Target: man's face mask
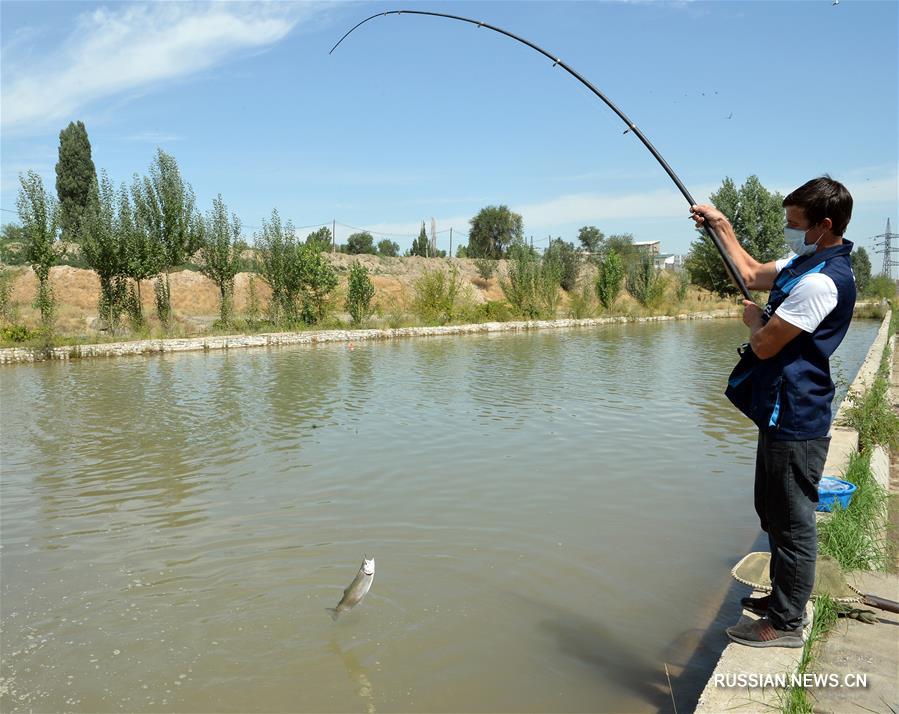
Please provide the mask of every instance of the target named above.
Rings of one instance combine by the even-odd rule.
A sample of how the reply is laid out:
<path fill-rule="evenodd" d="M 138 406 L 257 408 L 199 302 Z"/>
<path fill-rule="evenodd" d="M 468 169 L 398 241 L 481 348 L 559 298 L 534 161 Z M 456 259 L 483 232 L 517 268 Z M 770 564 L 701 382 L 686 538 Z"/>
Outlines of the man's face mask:
<path fill-rule="evenodd" d="M 813 253 L 816 249 L 818 243 L 824 234 L 824 230 L 815 242 L 811 244 L 805 244 L 806 230 L 785 227 L 784 232 L 785 238 L 791 250 L 798 256 L 804 256 Z"/>

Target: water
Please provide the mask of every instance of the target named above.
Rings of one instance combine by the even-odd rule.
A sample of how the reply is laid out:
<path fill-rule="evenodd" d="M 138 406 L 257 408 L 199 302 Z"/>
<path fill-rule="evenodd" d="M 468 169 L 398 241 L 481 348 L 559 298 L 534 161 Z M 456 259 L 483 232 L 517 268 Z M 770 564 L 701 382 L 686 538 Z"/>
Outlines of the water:
<path fill-rule="evenodd" d="M 751 496 L 754 430 L 720 394 L 746 329 L 733 320 L 614 326 L 593 329 L 178 355 L 4 367 L 0 373 L 2 663 L 0 705 L 4 711 L 341 711 L 653 711 L 670 709 L 665 663 L 682 712 L 691 706 L 723 643 L 715 616 L 733 565 L 758 535 Z M 352 579 L 365 552 L 377 559 L 374 587 L 362 605 L 333 624 L 327 613 Z M 846 381 L 851 381 L 879 325 L 858 320 L 833 362 Z"/>

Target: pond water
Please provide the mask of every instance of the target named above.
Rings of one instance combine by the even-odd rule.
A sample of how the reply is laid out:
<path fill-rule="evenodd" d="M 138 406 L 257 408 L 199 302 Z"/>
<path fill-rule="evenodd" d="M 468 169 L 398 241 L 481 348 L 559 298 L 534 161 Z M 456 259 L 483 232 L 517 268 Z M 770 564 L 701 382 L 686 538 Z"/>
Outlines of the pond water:
<path fill-rule="evenodd" d="M 751 501 L 755 429 L 726 402 L 721 391 L 746 330 L 737 319 L 257 350 L 11 366 L 0 369 L 0 546 L 2 662 L 0 700 L 3 711 L 162 712 L 658 711 L 671 709 L 665 664 L 681 711 L 689 710 L 725 642 L 717 615 L 733 564 L 759 535 Z M 857 320 L 833 361 L 836 375 L 851 382 L 880 324 Z M 363 603 L 334 623 L 325 609 L 335 605 L 366 554 L 377 559 L 374 585 Z"/>

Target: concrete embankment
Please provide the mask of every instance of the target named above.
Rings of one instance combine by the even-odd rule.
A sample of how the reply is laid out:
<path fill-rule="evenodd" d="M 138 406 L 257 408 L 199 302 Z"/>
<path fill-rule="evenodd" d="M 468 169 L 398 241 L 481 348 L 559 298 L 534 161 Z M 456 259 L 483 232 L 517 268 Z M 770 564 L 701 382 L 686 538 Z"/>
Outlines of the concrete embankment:
<path fill-rule="evenodd" d="M 726 647 L 700 697 L 695 711 L 710 714 L 728 711 L 769 713 L 780 710 L 785 691 L 769 684 L 785 674 L 788 685 L 791 675 L 797 672 L 803 649 L 773 648 L 753 648 L 733 643 Z M 844 426 L 845 415 L 850 403 L 848 398 L 843 400 L 835 416 L 824 474 L 843 475 L 848 467 L 850 455 L 858 451 L 859 439 L 857 431 Z M 849 393 L 864 393 L 873 383 L 888 341 L 890 317 L 888 313 L 855 379 L 849 389 Z M 883 664 L 887 667 L 886 686 L 881 686 L 876 696 L 896 693 L 896 647 L 894 639 L 892 646 L 882 641 L 887 657 Z M 879 483 L 885 488 L 889 488 L 889 456 L 883 447 L 876 447 L 871 460 L 871 469 Z M 860 671 L 850 660 L 834 655 L 829 660 L 834 667 L 826 672 L 841 675 Z M 877 631 L 872 644 L 880 637 L 895 638 L 893 628 L 881 624 L 873 626 L 855 622 L 871 636 Z M 836 633 L 828 645 L 832 652 L 838 652 L 841 646 Z M 810 602 L 806 612 L 811 617 L 814 611 Z M 752 620 L 756 617 L 744 613 L 743 618 Z M 883 597 L 894 598 L 894 593 L 884 593 Z M 770 686 L 751 686 L 767 682 Z M 756 592 L 752 595 L 758 597 L 766 593 Z M 821 673 L 821 667 L 812 667 Z M 870 711 L 882 711 L 879 707 Z"/>
<path fill-rule="evenodd" d="M 12 348 L 0 349 L 0 364 L 98 357 L 111 357 L 192 351 L 207 351 L 259 347 L 340 342 L 356 342 L 430 336 L 464 335 L 597 326 L 633 322 L 658 322 L 680 320 L 712 319 L 734 317 L 742 313 L 739 308 L 698 313 L 686 313 L 673 316 L 629 317 L 617 317 L 536 321 L 495 322 L 459 325 L 382 329 L 309 331 L 201 337 L 182 339 L 161 339 L 64 346 L 46 349 L 30 348 Z"/>

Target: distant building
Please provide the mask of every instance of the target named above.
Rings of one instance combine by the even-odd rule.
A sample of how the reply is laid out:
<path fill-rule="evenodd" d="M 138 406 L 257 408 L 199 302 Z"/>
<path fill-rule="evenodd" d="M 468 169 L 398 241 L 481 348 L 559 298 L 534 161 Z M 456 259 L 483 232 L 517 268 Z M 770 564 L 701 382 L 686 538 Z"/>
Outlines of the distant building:
<path fill-rule="evenodd" d="M 633 244 L 638 251 L 648 253 L 649 255 L 656 256 L 660 254 L 660 241 L 635 241 Z"/>
<path fill-rule="evenodd" d="M 659 254 L 654 256 L 654 263 L 656 268 L 660 270 L 667 270 L 677 272 L 683 270 L 685 258 L 681 255 L 667 254 Z"/>

